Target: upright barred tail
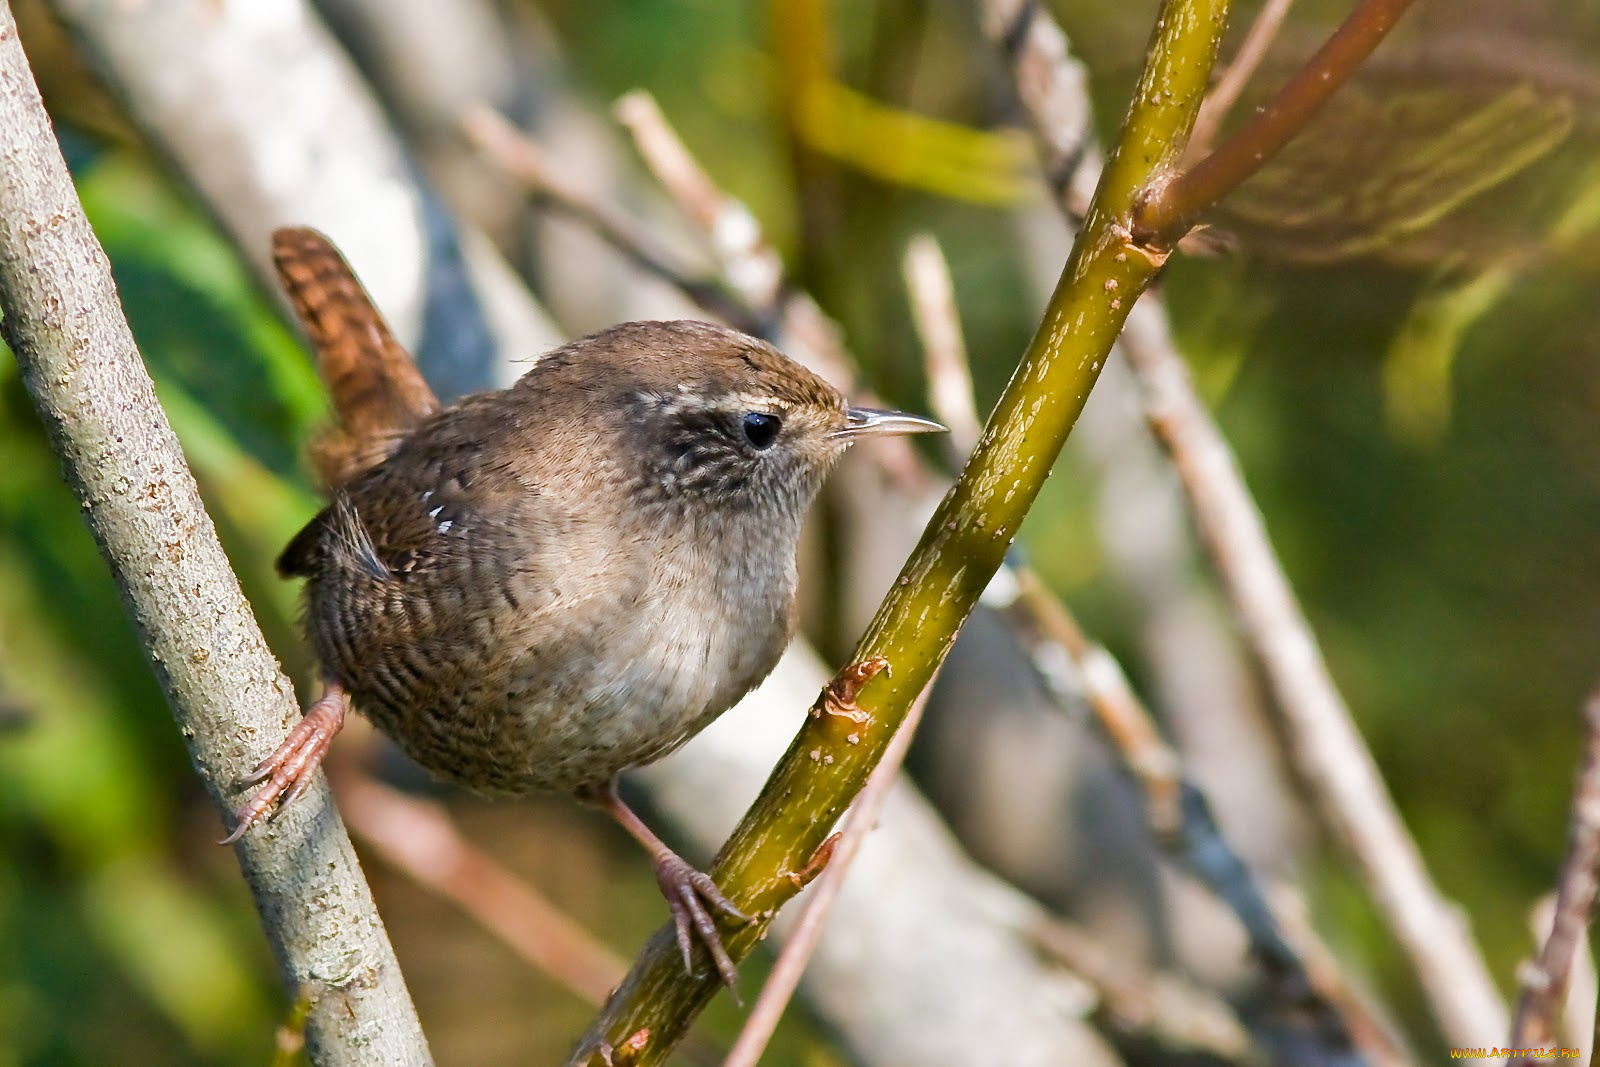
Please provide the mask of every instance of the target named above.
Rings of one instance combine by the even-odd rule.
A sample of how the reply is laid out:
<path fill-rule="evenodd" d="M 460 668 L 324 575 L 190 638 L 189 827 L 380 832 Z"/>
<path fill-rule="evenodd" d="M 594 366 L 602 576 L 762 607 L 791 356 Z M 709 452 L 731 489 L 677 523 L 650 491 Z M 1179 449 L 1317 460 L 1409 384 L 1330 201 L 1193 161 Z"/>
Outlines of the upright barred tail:
<path fill-rule="evenodd" d="M 273 233 L 273 256 L 279 278 L 317 356 L 321 375 L 328 389 L 337 421 L 313 442 L 309 454 L 318 477 L 330 493 L 387 457 L 400 439 L 426 417 L 439 410 L 440 404 L 408 353 L 391 334 L 382 317 L 337 249 L 318 230 L 288 226 Z"/>

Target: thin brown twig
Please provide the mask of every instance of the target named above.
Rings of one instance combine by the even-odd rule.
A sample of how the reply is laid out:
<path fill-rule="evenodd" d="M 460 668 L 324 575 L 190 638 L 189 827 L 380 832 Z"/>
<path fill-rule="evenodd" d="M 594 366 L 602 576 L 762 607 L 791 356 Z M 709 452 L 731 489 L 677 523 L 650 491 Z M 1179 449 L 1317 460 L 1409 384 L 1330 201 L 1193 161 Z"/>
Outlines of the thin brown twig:
<path fill-rule="evenodd" d="M 706 239 L 718 261 L 723 281 L 743 298 L 751 313 L 778 333 L 776 340 L 803 362 L 844 389 L 856 381 L 855 364 L 845 353 L 837 328 L 808 296 L 786 285 L 784 264 L 748 207 L 719 188 L 680 139 L 651 95 L 638 89 L 619 98 L 614 108 L 615 116 L 629 134 L 640 157 L 662 189 Z"/>
<path fill-rule="evenodd" d="M 594 196 L 586 186 L 561 173 L 538 145 L 490 107 L 481 105 L 467 109 L 459 123 L 466 138 L 502 171 L 522 184 L 529 193 L 574 218 L 646 272 L 659 277 L 688 295 L 691 300 L 746 332 L 759 332 L 759 324 L 752 319 L 747 309 L 727 296 L 715 282 L 692 274 L 652 233 L 627 214 Z"/>
<path fill-rule="evenodd" d="M 926 705 L 930 685 L 914 703 L 869 780 L 857 796 L 837 843 L 810 895 L 736 1041 L 721 1067 L 755 1067 L 794 993 L 821 936 L 828 915 L 832 909 L 852 863 L 876 821 L 900 769 Z"/>
<path fill-rule="evenodd" d="M 633 91 L 618 99 L 613 110 L 618 121 L 630 132 L 642 157 L 648 162 L 658 182 L 708 237 L 723 268 L 723 275 L 754 310 L 777 311 L 784 273 L 780 257 L 766 240 L 758 221 L 744 204 L 721 191 L 674 132 L 652 96 L 644 91 Z"/>
<path fill-rule="evenodd" d="M 1572 804 L 1567 854 L 1558 880 L 1556 905 L 1550 931 L 1536 959 L 1519 969 L 1521 993 L 1510 1035 L 1510 1047 L 1520 1049 L 1549 1046 L 1556 1041 L 1558 1020 L 1564 1007 L 1573 958 L 1587 928 L 1597 892 L 1597 867 L 1600 863 L 1600 688 L 1588 698 L 1584 712 L 1586 740 L 1584 758 Z M 1509 1062 L 1520 1064 L 1528 1062 L 1523 1056 Z"/>
<path fill-rule="evenodd" d="M 1267 0 L 1257 15 L 1233 59 L 1221 75 L 1203 103 L 1187 150 L 1191 158 L 1197 158 L 1209 151 L 1219 129 L 1260 64 L 1295 0 Z"/>
<path fill-rule="evenodd" d="M 1158 840 L 1170 841 L 1183 830 L 1182 796 L 1183 774 L 1181 758 L 1161 735 L 1149 711 L 1134 692 L 1119 663 L 1105 647 L 1088 639 L 1068 609 L 1054 596 L 1031 568 L 1017 568 L 1016 606 L 1026 617 L 1024 625 L 1052 648 L 1065 651 L 1077 671 L 1096 721 L 1126 770 L 1141 786 L 1147 810 L 1147 821 Z"/>
<path fill-rule="evenodd" d="M 1581 939 L 1574 953 L 1562 1010 L 1559 1041 L 1572 1047 L 1582 1047 L 1590 1034 L 1594 1019 L 1588 1014 L 1594 1009 L 1597 992 L 1594 958 L 1587 938 Z M 1557 892 L 1553 889 L 1537 899 L 1529 913 L 1529 930 L 1534 946 L 1542 946 L 1552 932 L 1557 903 Z"/>
<path fill-rule="evenodd" d="M 1164 183 L 1154 183 L 1134 212 L 1133 229 L 1136 239 L 1150 247 L 1171 248 L 1189 229 L 1197 217 L 1249 177 L 1302 129 L 1387 35 L 1414 0 L 1363 0 L 1321 47 L 1256 115 L 1210 154 Z"/>

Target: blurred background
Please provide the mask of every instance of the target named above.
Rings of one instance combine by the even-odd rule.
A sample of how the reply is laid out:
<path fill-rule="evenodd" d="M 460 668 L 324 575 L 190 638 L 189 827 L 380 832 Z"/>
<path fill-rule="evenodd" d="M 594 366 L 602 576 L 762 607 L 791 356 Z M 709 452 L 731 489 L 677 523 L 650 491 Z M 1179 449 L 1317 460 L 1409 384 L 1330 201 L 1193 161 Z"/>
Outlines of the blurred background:
<path fill-rule="evenodd" d="M 1435 878 L 1464 908 L 1506 995 L 1563 851 L 1585 694 L 1600 676 L 1600 311 L 1592 230 L 1600 220 L 1600 5 L 1423 1 L 1361 76 L 1282 158 L 1223 205 L 1192 255 L 1176 256 L 1160 283 L 1179 347 L 1233 446 L 1336 677 Z M 980 31 L 977 5 L 946 0 L 719 2 L 715 0 L 455 0 L 416 7 L 327 0 L 318 11 L 359 67 L 435 206 L 484 234 L 549 312 L 550 344 L 621 319 L 669 313 L 674 297 L 568 221 L 539 210 L 461 138 L 454 121 L 468 104 L 487 103 L 533 133 L 556 168 L 638 217 L 691 261 L 704 251 L 652 183 L 607 110 L 625 91 L 646 88 L 717 183 L 748 205 L 793 276 L 836 322 L 867 383 L 896 406 L 926 411 L 925 375 L 900 263 L 913 236 L 935 234 L 948 258 L 980 411 L 986 414 L 1030 337 L 1071 241 L 1047 195 L 1006 63 Z M 289 1007 L 215 811 L 202 790 L 8 355 L 0 381 L 0 1064 L 266 1063 Z M 110 257 L 130 323 L 270 643 L 304 692 L 311 668 L 296 626 L 296 590 L 271 573 L 274 554 L 318 506 L 299 454 L 324 409 L 313 366 L 248 249 L 174 149 L 134 118 L 69 4 L 13 5 L 88 214 Z M 1418 1058 L 1443 1054 L 1415 984 L 1350 866 L 1314 828 L 1168 474 L 1143 433 L 1131 385 L 1113 365 L 1019 540 L 1035 568 L 1118 658 L 1210 794 L 1230 841 L 1263 877 L 1295 885 L 1322 940 Z M 1252 979 L 1234 932 L 1156 857 L 1130 787 L 1075 710 L 1052 705 L 996 617 L 979 617 L 957 648 L 912 759 L 914 773 L 973 855 L 1140 966 L 1183 973 L 1248 1009 Z M 592 1013 L 583 1001 L 358 840 L 373 887 L 440 1063 L 554 1062 Z M 464 834 L 628 958 L 665 916 L 649 871 L 619 831 L 563 799 L 489 804 L 435 788 L 381 745 L 348 730 L 334 757 L 445 803 Z M 829 661 L 844 657 L 921 524 L 914 509 L 851 501 L 849 477 L 821 509 L 807 559 L 806 632 Z M 1099 135 L 1116 131 L 1156 7 L 1138 3 L 1050 5 L 1089 72 Z M 1319 42 L 1347 5 L 1301 0 L 1237 109 L 1259 101 Z M 823 1021 L 797 1006 L 764 1063 L 851 1063 Z M 423 365 L 475 387 L 470 343 L 451 349 L 424 308 Z M 712 1047 L 736 1032 L 740 1015 L 722 997 L 703 1028 Z M 1122 1039 L 1127 1062 L 1209 1062 Z M 892 546 L 858 547 L 862 510 Z M 1256 5 L 1236 12 L 1234 44 Z"/>

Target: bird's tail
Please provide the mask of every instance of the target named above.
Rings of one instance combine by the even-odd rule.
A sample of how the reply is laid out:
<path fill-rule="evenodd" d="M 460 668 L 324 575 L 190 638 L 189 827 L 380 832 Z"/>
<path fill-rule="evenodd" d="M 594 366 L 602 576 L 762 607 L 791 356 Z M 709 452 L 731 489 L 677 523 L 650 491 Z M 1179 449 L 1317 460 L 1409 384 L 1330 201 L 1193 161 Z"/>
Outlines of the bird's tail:
<path fill-rule="evenodd" d="M 308 452 L 315 472 L 330 494 L 387 457 L 402 437 L 441 406 L 408 352 L 397 341 L 345 260 L 327 237 L 310 227 L 285 227 L 273 231 L 273 258 L 281 282 L 318 358 L 320 373 L 329 391 L 336 422 L 313 441 Z"/>

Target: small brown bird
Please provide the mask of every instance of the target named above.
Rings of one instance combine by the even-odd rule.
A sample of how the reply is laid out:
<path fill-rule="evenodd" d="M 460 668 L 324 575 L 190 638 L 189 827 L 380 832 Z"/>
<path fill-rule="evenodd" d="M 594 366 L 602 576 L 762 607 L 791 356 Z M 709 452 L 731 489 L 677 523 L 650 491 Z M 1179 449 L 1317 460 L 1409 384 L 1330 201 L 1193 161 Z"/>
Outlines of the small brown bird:
<path fill-rule="evenodd" d="M 915 415 L 851 407 L 837 390 L 757 338 L 700 321 L 621 324 L 550 352 L 511 388 L 474 394 L 442 409 L 331 243 L 311 229 L 283 229 L 273 235 L 277 270 L 317 352 L 338 421 L 311 449 L 332 501 L 292 540 L 277 563 L 282 574 L 306 578 L 306 625 L 322 674 L 323 691 L 290 735 L 246 783 L 265 783 L 245 805 L 230 840 L 304 790 L 352 704 L 432 773 L 483 794 L 567 791 L 605 809 L 649 850 L 689 967 L 693 936 L 704 942 L 725 982 L 735 975 L 708 908 L 746 920 L 711 880 L 672 852 L 616 795 L 618 774 L 673 752 L 767 676 L 793 632 L 797 538 L 826 472 L 850 444 L 865 437 L 943 430 Z"/>

